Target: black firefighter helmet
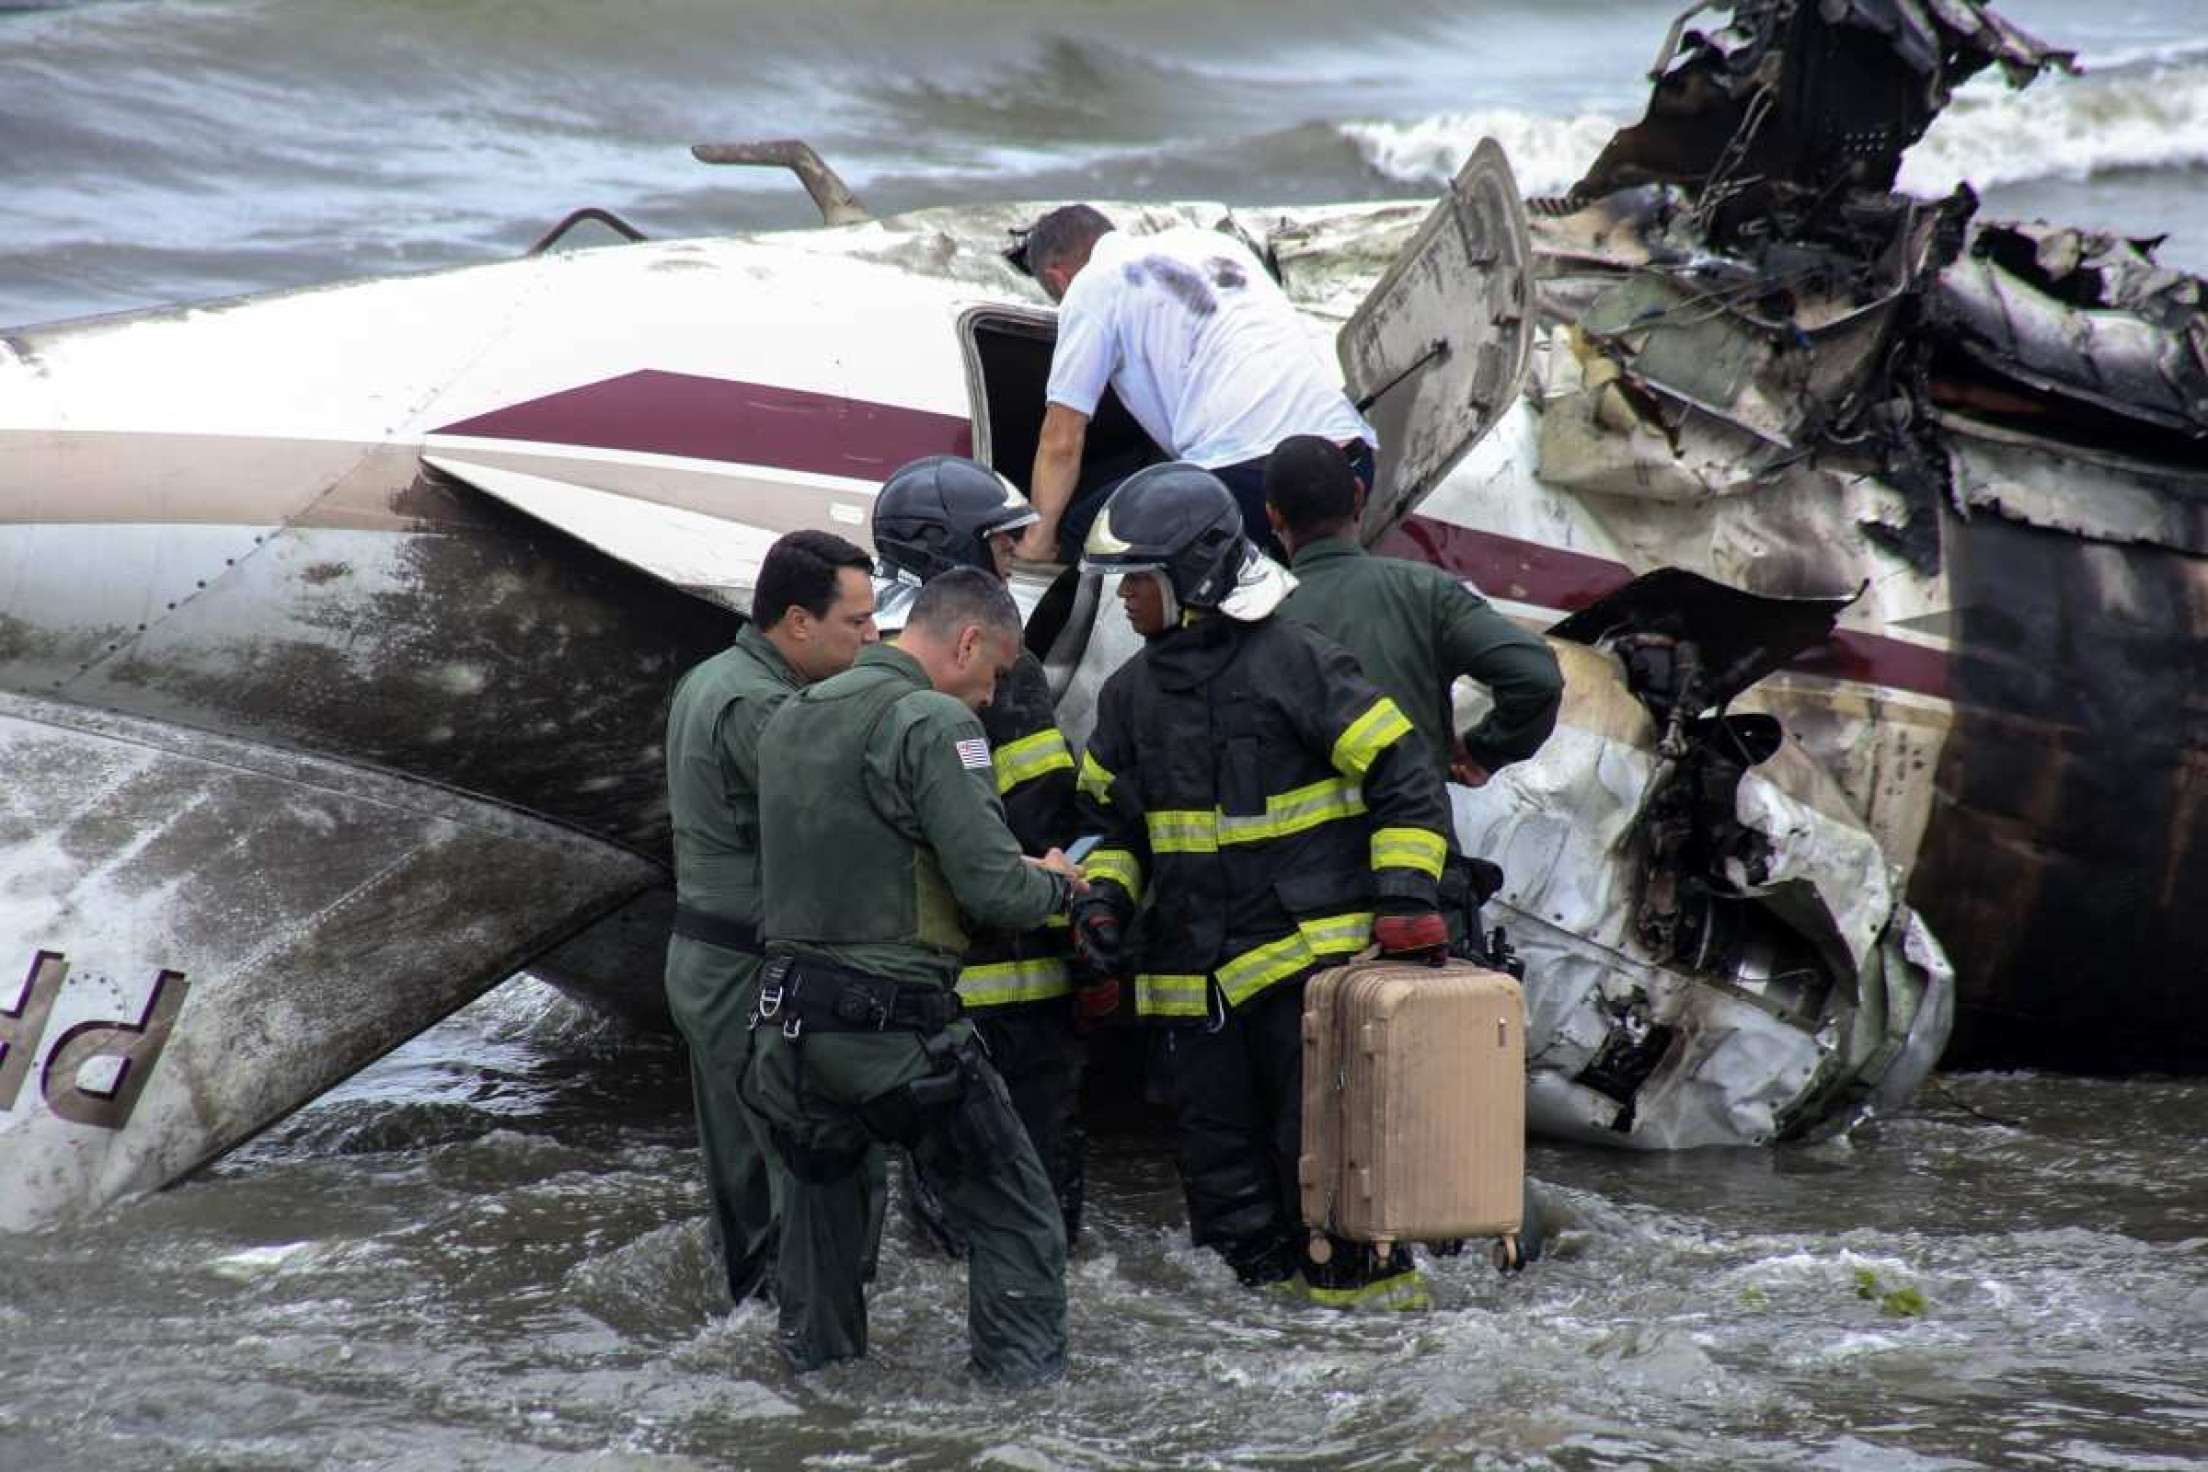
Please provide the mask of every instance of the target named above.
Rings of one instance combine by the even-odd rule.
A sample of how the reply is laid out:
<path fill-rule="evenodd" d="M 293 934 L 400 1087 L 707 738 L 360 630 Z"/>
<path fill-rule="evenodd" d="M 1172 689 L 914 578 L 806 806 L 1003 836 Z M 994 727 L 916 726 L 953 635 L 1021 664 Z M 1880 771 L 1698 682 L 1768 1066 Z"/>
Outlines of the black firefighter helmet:
<path fill-rule="evenodd" d="M 1294 578 L 1258 550 L 1244 534 L 1242 517 L 1232 492 L 1210 471 L 1184 461 L 1149 466 L 1128 477 L 1115 491 L 1090 529 L 1081 564 L 1084 572 L 1161 573 L 1180 607 L 1215 610 L 1246 623 L 1267 617 L 1294 586 Z"/>
<path fill-rule="evenodd" d="M 969 458 L 938 454 L 914 461 L 895 471 L 878 491 L 872 514 L 872 536 L 886 574 L 922 583 L 951 568 L 972 567 L 996 575 L 996 565 L 989 542 L 991 536 L 1028 526 L 1039 518 L 1031 505 L 1005 477 Z"/>

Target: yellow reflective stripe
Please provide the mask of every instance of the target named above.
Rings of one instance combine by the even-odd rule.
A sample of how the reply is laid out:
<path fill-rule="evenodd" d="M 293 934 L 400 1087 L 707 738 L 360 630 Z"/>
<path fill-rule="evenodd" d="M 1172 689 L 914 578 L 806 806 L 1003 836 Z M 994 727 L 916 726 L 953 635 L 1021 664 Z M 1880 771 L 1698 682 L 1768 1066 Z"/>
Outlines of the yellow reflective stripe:
<path fill-rule="evenodd" d="M 969 1007 L 984 1007 L 1051 998 L 1069 994 L 1072 989 L 1070 968 L 1062 958 L 1043 958 L 971 965 L 960 971 L 955 988 Z"/>
<path fill-rule="evenodd" d="M 1132 852 L 1124 849 L 1108 849 L 1100 848 L 1091 852 L 1082 863 L 1084 874 L 1092 881 L 1109 880 L 1120 885 L 1131 898 L 1139 900 L 1142 892 L 1142 876 L 1140 864 Z"/>
<path fill-rule="evenodd" d="M 1218 810 L 1159 810 L 1145 815 L 1153 853 L 1212 853 L 1224 846 L 1257 843 L 1305 832 L 1329 822 L 1361 816 L 1366 812 L 1359 785 L 1339 778 L 1330 778 L 1269 797 L 1263 815 L 1228 815 Z"/>
<path fill-rule="evenodd" d="M 1230 1005 L 1239 1005 L 1267 986 L 1299 974 L 1327 958 L 1353 954 L 1368 945 L 1374 914 L 1363 910 L 1299 921 L 1293 933 L 1245 952 L 1218 967 L 1215 974 Z M 1162 1017 L 1205 1017 L 1209 1011 L 1206 978 L 1200 975 L 1150 974 L 1136 976 L 1138 1014 Z"/>
<path fill-rule="evenodd" d="M 1216 974 L 1230 1004 L 1238 1005 L 1266 987 L 1307 970 L 1324 957 L 1352 953 L 1363 948 L 1368 941 L 1373 918 L 1372 912 L 1355 912 L 1300 921 L 1295 933 L 1245 952 L 1218 967 Z"/>
<path fill-rule="evenodd" d="M 1350 912 L 1335 916 L 1299 922 L 1299 931 L 1319 956 L 1349 954 L 1361 950 L 1368 944 L 1375 917 L 1373 912 Z"/>
<path fill-rule="evenodd" d="M 1383 750 L 1412 731 L 1411 723 L 1391 698 L 1383 695 L 1345 730 L 1334 745 L 1331 756 L 1333 766 L 1345 775 L 1361 779 Z"/>
<path fill-rule="evenodd" d="M 1257 816 L 1218 815 L 1217 821 L 1219 844 L 1256 842 L 1302 832 L 1332 821 L 1365 814 L 1360 785 L 1338 778 L 1330 778 L 1268 797 L 1265 815 Z"/>
<path fill-rule="evenodd" d="M 1370 839 L 1370 863 L 1372 868 L 1414 868 L 1437 880 L 1441 875 L 1446 859 L 1446 843 L 1440 835 L 1426 829 L 1389 827 L 1374 830 Z"/>
<path fill-rule="evenodd" d="M 1052 726 L 995 749 L 993 757 L 997 790 L 1001 796 L 1020 784 L 1055 770 L 1074 770 L 1075 762 L 1061 732 Z"/>
<path fill-rule="evenodd" d="M 1207 979 L 1204 975 L 1138 974 L 1136 978 L 1136 1007 L 1139 1015 L 1157 1017 L 1205 1017 L 1209 1013 Z"/>
<path fill-rule="evenodd" d="M 1305 970 L 1314 964 L 1316 955 L 1300 931 L 1245 952 L 1218 967 L 1216 974 L 1229 1003 L 1239 1005 L 1264 987 Z"/>
<path fill-rule="evenodd" d="M 1084 752 L 1077 777 L 1077 789 L 1100 803 L 1109 803 L 1108 790 L 1115 778 L 1097 759 L 1092 748 Z"/>
<path fill-rule="evenodd" d="M 1215 853 L 1219 844 L 1218 821 L 1216 812 L 1195 810 L 1162 810 L 1148 812 L 1145 816 L 1152 853 Z"/>

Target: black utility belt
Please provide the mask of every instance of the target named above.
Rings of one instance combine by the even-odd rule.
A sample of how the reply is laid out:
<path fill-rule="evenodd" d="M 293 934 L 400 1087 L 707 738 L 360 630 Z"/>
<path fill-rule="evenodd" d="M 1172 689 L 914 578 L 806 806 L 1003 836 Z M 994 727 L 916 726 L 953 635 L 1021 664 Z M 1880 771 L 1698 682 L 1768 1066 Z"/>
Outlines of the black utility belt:
<path fill-rule="evenodd" d="M 732 919 L 678 904 L 675 911 L 672 929 L 676 935 L 752 955 L 764 954 L 756 927 Z"/>
<path fill-rule="evenodd" d="M 932 1035 L 963 1015 L 963 1002 L 953 990 L 933 984 L 904 982 L 786 953 L 771 954 L 760 976 L 760 992 L 754 1025 L 776 1024 L 793 1040 L 805 1032 L 865 1032 L 908 1031 Z"/>

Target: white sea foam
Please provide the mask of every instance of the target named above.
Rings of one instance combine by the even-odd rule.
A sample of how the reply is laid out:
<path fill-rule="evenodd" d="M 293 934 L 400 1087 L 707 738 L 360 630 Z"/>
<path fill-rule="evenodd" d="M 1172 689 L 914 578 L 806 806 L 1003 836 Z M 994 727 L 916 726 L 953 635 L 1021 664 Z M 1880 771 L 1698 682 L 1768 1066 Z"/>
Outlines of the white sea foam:
<path fill-rule="evenodd" d="M 1945 193 L 1965 179 L 1979 189 L 2051 177 L 2083 178 L 2115 170 L 2195 167 L 2208 164 L 2208 62 L 2185 65 L 2136 66 L 2109 73 L 2047 79 L 2023 91 L 2009 91 L 1996 80 L 1982 78 L 1963 88 L 1905 159 L 1899 182 L 1902 189 L 1921 194 Z"/>
<path fill-rule="evenodd" d="M 2025 91 L 2011 91 L 1995 76 L 1968 84 L 1905 159 L 1898 183 L 1909 192 L 1940 195 L 1966 179 L 1980 190 L 2040 178 L 2081 178 L 2113 170 L 2208 167 L 2208 61 L 2157 59 L 2083 77 L 2046 77 Z M 1581 177 L 1615 129 L 1631 119 L 1594 113 L 1555 117 L 1505 109 L 1441 114 L 1406 122 L 1355 122 L 1340 127 L 1368 164 L 1389 179 L 1435 185 L 1452 177 L 1482 136 L 1495 136 L 1508 153 L 1523 192 L 1533 195 L 1561 193 Z"/>
<path fill-rule="evenodd" d="M 1506 109 L 1441 114 L 1410 122 L 1357 122 L 1341 124 L 1341 130 L 1371 167 L 1388 178 L 1408 183 L 1442 183 L 1453 177 L 1482 137 L 1494 136 L 1505 149 L 1522 191 L 1530 195 L 1561 194 L 1583 174 L 1612 134 L 1626 119 L 1589 112 L 1562 119 Z"/>

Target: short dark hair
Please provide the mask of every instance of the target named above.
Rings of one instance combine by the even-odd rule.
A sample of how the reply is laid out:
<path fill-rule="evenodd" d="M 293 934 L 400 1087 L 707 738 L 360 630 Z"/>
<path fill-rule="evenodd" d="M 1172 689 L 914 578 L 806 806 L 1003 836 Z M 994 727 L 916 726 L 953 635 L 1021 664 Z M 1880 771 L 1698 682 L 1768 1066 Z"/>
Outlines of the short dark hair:
<path fill-rule="evenodd" d="M 1110 219 L 1093 207 L 1085 204 L 1074 204 L 1054 209 L 1037 220 L 1027 233 L 1024 246 L 1024 257 L 1028 271 L 1038 278 L 1046 267 L 1062 264 L 1092 247 L 1095 241 L 1115 228 Z"/>
<path fill-rule="evenodd" d="M 1267 459 L 1263 479 L 1266 501 L 1278 512 L 1291 534 L 1302 535 L 1331 530 L 1352 518 L 1356 512 L 1357 477 L 1343 449 L 1334 442 L 1316 435 L 1293 435 L 1279 442 Z"/>
<path fill-rule="evenodd" d="M 752 602 L 752 616 L 761 629 L 770 629 L 781 622 L 791 607 L 801 607 L 816 618 L 824 617 L 837 596 L 840 570 L 850 567 L 870 576 L 874 566 L 867 553 L 841 536 L 815 529 L 804 529 L 786 534 L 773 543 L 761 563 Z"/>
<path fill-rule="evenodd" d="M 940 638 L 953 638 L 966 627 L 978 625 L 989 632 L 1008 636 L 1017 644 L 1024 632 L 1018 607 L 997 577 L 973 567 L 958 567 L 939 573 L 922 587 L 907 613 L 905 626 Z"/>

